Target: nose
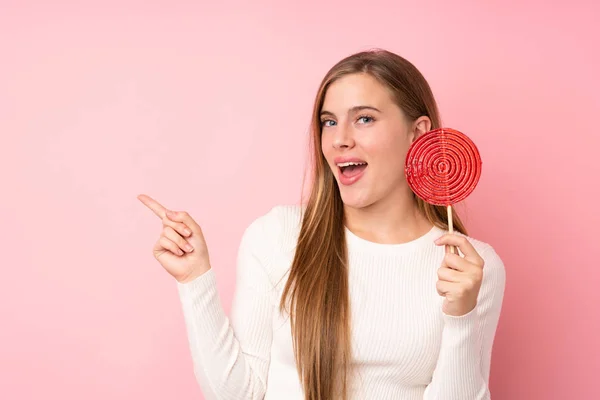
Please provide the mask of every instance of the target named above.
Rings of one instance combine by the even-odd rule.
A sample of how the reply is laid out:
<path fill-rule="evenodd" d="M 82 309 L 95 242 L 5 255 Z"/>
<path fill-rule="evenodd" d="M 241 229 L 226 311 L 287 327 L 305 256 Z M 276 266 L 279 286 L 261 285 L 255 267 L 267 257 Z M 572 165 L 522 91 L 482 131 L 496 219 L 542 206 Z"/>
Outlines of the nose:
<path fill-rule="evenodd" d="M 337 149 L 350 148 L 354 146 L 354 140 L 352 135 L 351 128 L 341 124 L 340 123 L 334 133 L 333 144 L 332 142 L 334 148 Z"/>

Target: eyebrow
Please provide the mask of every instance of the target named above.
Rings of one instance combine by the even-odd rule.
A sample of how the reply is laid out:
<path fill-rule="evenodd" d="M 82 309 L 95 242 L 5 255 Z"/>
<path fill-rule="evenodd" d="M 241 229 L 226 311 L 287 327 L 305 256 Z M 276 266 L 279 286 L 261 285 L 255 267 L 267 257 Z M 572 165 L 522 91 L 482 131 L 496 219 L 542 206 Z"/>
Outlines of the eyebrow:
<path fill-rule="evenodd" d="M 363 105 L 359 105 L 361 106 L 355 106 L 349 109 L 348 114 L 357 113 L 355 112 L 366 110 L 372 110 L 377 112 L 381 112 L 380 110 L 375 107 L 371 106 Z M 336 115 L 331 112 L 326 110 L 322 110 L 320 114 L 320 116 L 324 116 L 326 115 L 331 116 Z"/>

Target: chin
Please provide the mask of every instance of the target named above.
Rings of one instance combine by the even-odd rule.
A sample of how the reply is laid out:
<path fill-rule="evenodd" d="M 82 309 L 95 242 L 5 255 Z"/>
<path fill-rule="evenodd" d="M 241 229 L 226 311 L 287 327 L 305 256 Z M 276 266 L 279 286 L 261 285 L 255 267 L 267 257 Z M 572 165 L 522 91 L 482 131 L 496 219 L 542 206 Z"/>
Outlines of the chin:
<path fill-rule="evenodd" d="M 348 191 L 340 191 L 341 197 L 344 206 L 356 209 L 359 209 L 367 207 L 373 204 L 375 202 L 370 197 L 364 193 L 348 193 Z"/>

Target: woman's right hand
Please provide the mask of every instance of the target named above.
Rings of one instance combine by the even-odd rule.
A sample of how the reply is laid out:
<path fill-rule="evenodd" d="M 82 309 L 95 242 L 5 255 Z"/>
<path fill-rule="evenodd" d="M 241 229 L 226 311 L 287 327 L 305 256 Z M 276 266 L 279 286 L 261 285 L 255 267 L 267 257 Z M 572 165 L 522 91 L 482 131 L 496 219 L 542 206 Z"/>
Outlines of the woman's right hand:
<path fill-rule="evenodd" d="M 153 248 L 154 256 L 168 273 L 172 275 L 178 282 L 185 283 L 191 281 L 210 270 L 210 264 L 207 246 L 200 227 L 186 211 L 172 212 L 147 195 L 141 194 L 137 198 L 161 219 L 163 226 L 161 234 Z"/>

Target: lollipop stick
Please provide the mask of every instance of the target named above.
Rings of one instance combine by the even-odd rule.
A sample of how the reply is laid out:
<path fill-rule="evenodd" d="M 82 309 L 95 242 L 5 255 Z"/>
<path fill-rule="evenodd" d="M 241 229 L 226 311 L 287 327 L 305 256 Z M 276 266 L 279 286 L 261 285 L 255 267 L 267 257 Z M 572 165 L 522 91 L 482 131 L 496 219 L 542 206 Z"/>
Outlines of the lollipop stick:
<path fill-rule="evenodd" d="M 452 206 L 448 204 L 447 209 L 448 219 L 449 233 L 451 234 L 454 232 L 453 227 L 452 208 Z M 455 249 L 455 246 L 449 246 L 450 253 L 455 254 L 457 253 Z"/>

